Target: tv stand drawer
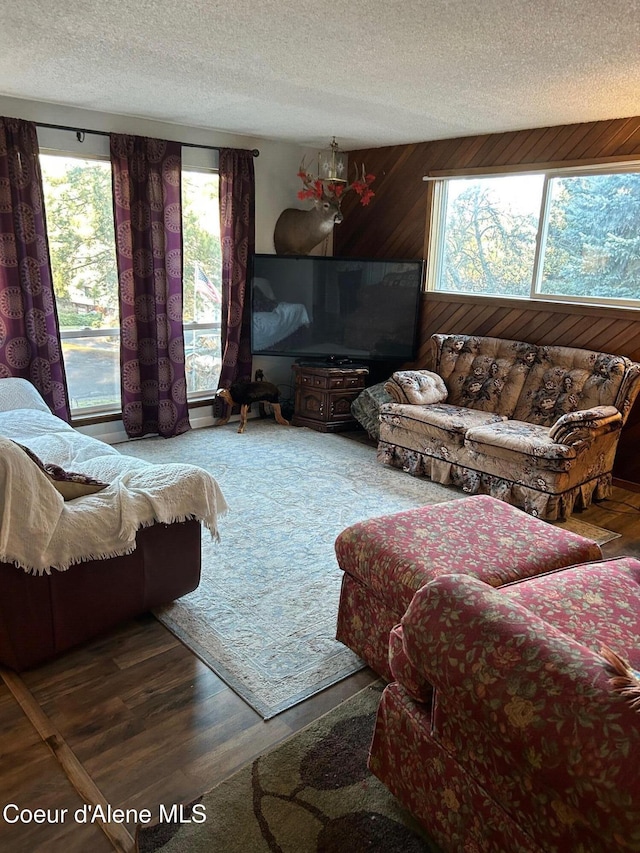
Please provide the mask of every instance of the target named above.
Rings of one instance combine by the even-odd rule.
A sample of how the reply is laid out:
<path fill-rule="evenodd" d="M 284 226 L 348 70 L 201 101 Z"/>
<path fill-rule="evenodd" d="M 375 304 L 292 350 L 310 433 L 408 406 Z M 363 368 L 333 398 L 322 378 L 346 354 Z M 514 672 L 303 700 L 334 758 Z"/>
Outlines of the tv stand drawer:
<path fill-rule="evenodd" d="M 300 376 L 300 385 L 310 387 L 335 389 L 346 388 L 353 388 L 363 389 L 365 385 L 364 377 L 358 376 L 351 377 L 339 376 L 322 377 L 318 376 Z"/>

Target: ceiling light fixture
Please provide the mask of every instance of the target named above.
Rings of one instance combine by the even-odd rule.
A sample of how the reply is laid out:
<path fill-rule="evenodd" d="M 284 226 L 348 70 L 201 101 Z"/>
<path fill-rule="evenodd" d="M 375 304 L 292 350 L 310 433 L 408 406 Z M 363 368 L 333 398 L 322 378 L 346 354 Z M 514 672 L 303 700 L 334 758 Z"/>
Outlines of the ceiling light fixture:
<path fill-rule="evenodd" d="M 347 153 L 341 150 L 338 145 L 334 136 L 328 149 L 321 150 L 318 154 L 318 180 L 327 181 L 333 183 L 342 183 L 346 184 L 348 179 L 348 157 Z"/>

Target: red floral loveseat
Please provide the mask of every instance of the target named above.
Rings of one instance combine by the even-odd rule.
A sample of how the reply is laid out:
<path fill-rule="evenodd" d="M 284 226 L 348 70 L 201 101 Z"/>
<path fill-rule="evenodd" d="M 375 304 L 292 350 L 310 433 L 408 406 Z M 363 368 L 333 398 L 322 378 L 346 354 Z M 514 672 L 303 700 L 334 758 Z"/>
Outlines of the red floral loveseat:
<path fill-rule="evenodd" d="M 640 850 L 640 680 L 640 582 L 640 561 L 627 557 L 573 566 L 496 588 L 465 574 L 439 576 L 416 593 L 401 623 L 391 633 L 390 664 L 395 681 L 386 688 L 380 705 L 369 767 L 423 824 L 432 838 L 448 853 L 604 853 Z M 615 673 L 607 659 L 611 650 L 622 658 Z"/>

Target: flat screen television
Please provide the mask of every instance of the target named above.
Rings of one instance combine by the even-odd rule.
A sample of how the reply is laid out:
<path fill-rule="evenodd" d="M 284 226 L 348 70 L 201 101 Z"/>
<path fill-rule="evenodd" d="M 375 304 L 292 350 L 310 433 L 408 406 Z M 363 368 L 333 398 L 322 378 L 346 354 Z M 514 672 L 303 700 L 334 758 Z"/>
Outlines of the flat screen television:
<path fill-rule="evenodd" d="M 322 256 L 299 256 L 254 254 L 251 283 L 252 353 L 256 355 L 274 355 L 294 357 L 301 361 L 337 363 L 412 360 L 415 354 L 418 311 L 425 264 L 422 260 L 357 259 Z"/>

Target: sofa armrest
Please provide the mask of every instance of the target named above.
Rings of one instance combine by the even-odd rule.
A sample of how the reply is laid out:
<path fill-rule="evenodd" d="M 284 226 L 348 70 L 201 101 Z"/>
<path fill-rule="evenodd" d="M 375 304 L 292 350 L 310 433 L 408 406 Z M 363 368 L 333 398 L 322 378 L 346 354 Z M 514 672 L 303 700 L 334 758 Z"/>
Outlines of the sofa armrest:
<path fill-rule="evenodd" d="M 419 666 L 415 666 L 408 657 L 404 645 L 403 628 L 401 624 L 392 627 L 389 638 L 389 666 L 393 679 L 402 686 L 415 702 L 422 703 L 431 702 L 433 695 L 433 686 L 425 677 Z"/>
<path fill-rule="evenodd" d="M 499 737 L 501 744 L 517 751 L 518 755 L 546 753 L 549 766 L 562 759 L 557 750 L 563 739 L 578 750 L 581 742 L 595 739 L 609 748 L 612 756 L 625 765 L 629 743 L 615 737 L 611 732 L 632 730 L 639 747 L 640 741 L 637 713 L 629 701 L 612 687 L 605 659 L 496 589 L 468 575 L 452 574 L 439 577 L 417 591 L 402 620 L 402 644 L 408 660 L 438 692 L 444 706 L 456 708 L 460 718 L 481 726 L 490 737 Z"/>
<path fill-rule="evenodd" d="M 623 420 L 621 413 L 613 406 L 599 406 L 593 408 L 566 413 L 559 418 L 551 427 L 549 431 L 549 436 L 555 443 L 569 445 L 579 444 L 592 440 L 598 436 L 607 434 L 621 429 Z"/>
<path fill-rule="evenodd" d="M 400 385 L 392 378 L 391 378 L 384 383 L 384 389 L 391 397 L 393 402 L 400 404 L 407 404 L 408 401 L 404 392 Z"/>
<path fill-rule="evenodd" d="M 448 391 L 443 379 L 439 374 L 426 370 L 408 370 L 394 372 L 391 378 L 385 383 L 384 388 L 393 398 L 396 403 L 415 405 L 424 405 L 442 402 L 448 397 Z"/>

